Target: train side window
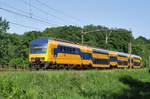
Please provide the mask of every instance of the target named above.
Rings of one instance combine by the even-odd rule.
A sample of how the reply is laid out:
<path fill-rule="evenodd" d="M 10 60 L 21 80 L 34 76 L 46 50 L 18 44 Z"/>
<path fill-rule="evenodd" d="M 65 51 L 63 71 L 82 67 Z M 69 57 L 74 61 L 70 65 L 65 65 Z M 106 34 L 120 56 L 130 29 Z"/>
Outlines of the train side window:
<path fill-rule="evenodd" d="M 77 54 L 78 54 L 78 50 L 77 52 L 78 49 L 74 49 L 74 53 Z"/>
<path fill-rule="evenodd" d="M 65 52 L 68 53 L 68 49 L 69 48 L 65 47 Z"/>
<path fill-rule="evenodd" d="M 71 48 L 67 47 L 67 53 L 70 53 L 70 49 Z"/>
<path fill-rule="evenodd" d="M 74 49 L 74 53 L 77 54 L 77 49 Z"/>
<path fill-rule="evenodd" d="M 73 50 L 75 48 L 71 48 L 71 53 L 73 54 L 74 53 Z"/>
<path fill-rule="evenodd" d="M 73 54 L 72 53 L 72 48 L 69 48 L 69 53 Z"/>
<path fill-rule="evenodd" d="M 63 52 L 63 47 L 60 46 L 59 48 L 60 52 Z"/>
<path fill-rule="evenodd" d="M 72 48 L 69 48 L 69 53 L 72 53 Z"/>
<path fill-rule="evenodd" d="M 75 53 L 78 54 L 79 54 L 79 49 L 75 49 Z"/>
<path fill-rule="evenodd" d="M 67 48 L 63 47 L 63 51 L 65 54 L 66 49 Z"/>
<path fill-rule="evenodd" d="M 63 48 L 63 52 L 65 53 L 66 52 L 66 48 L 64 46 Z"/>
<path fill-rule="evenodd" d="M 72 48 L 72 53 L 75 54 L 75 48 Z"/>
<path fill-rule="evenodd" d="M 71 53 L 71 48 L 68 48 L 68 53 Z"/>
<path fill-rule="evenodd" d="M 72 52 L 74 55 L 75 50 L 76 49 L 72 48 Z"/>
<path fill-rule="evenodd" d="M 63 47 L 63 54 L 65 51 L 65 47 Z"/>
<path fill-rule="evenodd" d="M 65 47 L 61 46 L 61 52 L 64 52 L 64 48 Z"/>
<path fill-rule="evenodd" d="M 69 53 L 70 49 L 70 48 L 67 47 L 67 53 Z"/>

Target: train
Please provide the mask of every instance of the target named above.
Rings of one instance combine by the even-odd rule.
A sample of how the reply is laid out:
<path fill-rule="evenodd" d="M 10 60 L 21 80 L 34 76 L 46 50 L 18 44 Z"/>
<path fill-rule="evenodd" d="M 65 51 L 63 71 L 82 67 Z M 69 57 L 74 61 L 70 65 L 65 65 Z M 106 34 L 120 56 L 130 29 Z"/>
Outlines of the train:
<path fill-rule="evenodd" d="M 54 38 L 37 38 L 39 39 L 35 39 L 30 42 L 29 51 L 29 58 L 30 68 L 35 69 L 98 69 L 117 68 L 140 68 L 142 67 L 141 63 L 142 59 L 140 56 L 126 53 L 113 51 L 105 50 L 101 48 L 95 48 L 79 44 L 65 40 L 58 39 Z"/>

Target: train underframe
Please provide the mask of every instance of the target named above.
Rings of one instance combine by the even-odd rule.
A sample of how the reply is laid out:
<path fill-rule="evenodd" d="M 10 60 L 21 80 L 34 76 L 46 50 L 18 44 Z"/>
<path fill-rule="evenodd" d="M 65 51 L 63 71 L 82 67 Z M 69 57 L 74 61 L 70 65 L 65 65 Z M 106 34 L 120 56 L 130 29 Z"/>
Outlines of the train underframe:
<path fill-rule="evenodd" d="M 93 67 L 92 64 L 87 65 L 79 64 L 60 64 L 48 62 L 40 61 L 41 60 L 37 60 L 33 62 L 30 62 L 30 69 L 37 69 L 35 70 L 44 69 L 79 69 L 83 70 L 90 69 L 107 69 L 122 68 L 126 68 L 124 67 L 119 67 L 116 65 L 117 66 L 113 66 L 107 67 L 108 66 L 104 67 Z M 129 68 L 130 68 L 130 66 L 126 67 Z M 132 68 L 134 67 L 132 66 L 131 66 Z"/>
<path fill-rule="evenodd" d="M 48 62 L 36 61 L 34 62 L 30 62 L 30 68 L 33 69 L 39 70 L 40 69 L 94 69 L 91 64 L 87 65 L 80 64 L 82 65 L 78 64 L 60 64 Z"/>

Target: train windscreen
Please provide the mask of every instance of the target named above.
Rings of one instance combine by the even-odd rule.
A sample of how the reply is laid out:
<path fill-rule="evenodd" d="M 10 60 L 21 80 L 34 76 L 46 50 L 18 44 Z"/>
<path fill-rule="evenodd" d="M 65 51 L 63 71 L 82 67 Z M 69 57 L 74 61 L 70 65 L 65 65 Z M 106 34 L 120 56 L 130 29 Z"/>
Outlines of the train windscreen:
<path fill-rule="evenodd" d="M 47 44 L 43 45 L 31 45 L 30 48 L 30 53 L 35 54 L 45 54 L 47 51 Z"/>

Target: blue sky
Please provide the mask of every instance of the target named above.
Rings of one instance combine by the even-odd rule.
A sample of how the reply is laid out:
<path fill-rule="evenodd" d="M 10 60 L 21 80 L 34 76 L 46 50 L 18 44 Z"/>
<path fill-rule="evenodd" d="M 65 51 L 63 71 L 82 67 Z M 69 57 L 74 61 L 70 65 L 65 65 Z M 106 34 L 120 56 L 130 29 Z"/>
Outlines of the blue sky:
<path fill-rule="evenodd" d="M 141 35 L 147 37 L 145 38 L 150 38 L 150 9 L 149 3 L 150 5 L 150 0 L 39 0 L 44 3 L 45 3 L 50 6 L 63 12 L 80 20 L 81 21 L 73 20 L 66 16 L 65 16 L 59 12 L 54 11 L 40 4 L 35 0 L 31 0 L 31 4 L 45 11 L 50 14 L 45 14 L 41 12 L 37 9 L 31 7 L 31 11 L 33 18 L 36 14 L 41 19 L 50 23 L 52 23 L 51 25 L 49 24 L 42 23 L 34 20 L 22 17 L 0 10 L 0 15 L 9 21 L 29 26 L 34 27 L 32 28 L 26 28 L 11 24 L 10 23 L 10 28 L 9 32 L 14 33 L 22 34 L 22 33 L 33 30 L 43 30 L 47 27 L 57 26 L 68 25 L 73 24 L 71 25 L 76 25 L 81 26 L 89 24 L 100 25 L 102 25 L 115 28 L 115 27 L 120 28 L 124 28 L 128 29 L 131 28 L 135 37 L 137 37 Z M 0 7 L 6 8 L 11 10 L 15 10 L 14 9 L 9 7 L 11 6 L 23 10 L 22 12 L 18 11 L 20 13 L 25 13 L 23 11 L 27 12 L 27 15 L 29 15 L 30 9 L 29 5 L 26 4 L 21 1 L 23 0 L 0 0 Z M 54 15 L 60 18 L 62 19 L 58 19 L 50 15 Z M 29 2 L 29 0 L 24 1 Z"/>

